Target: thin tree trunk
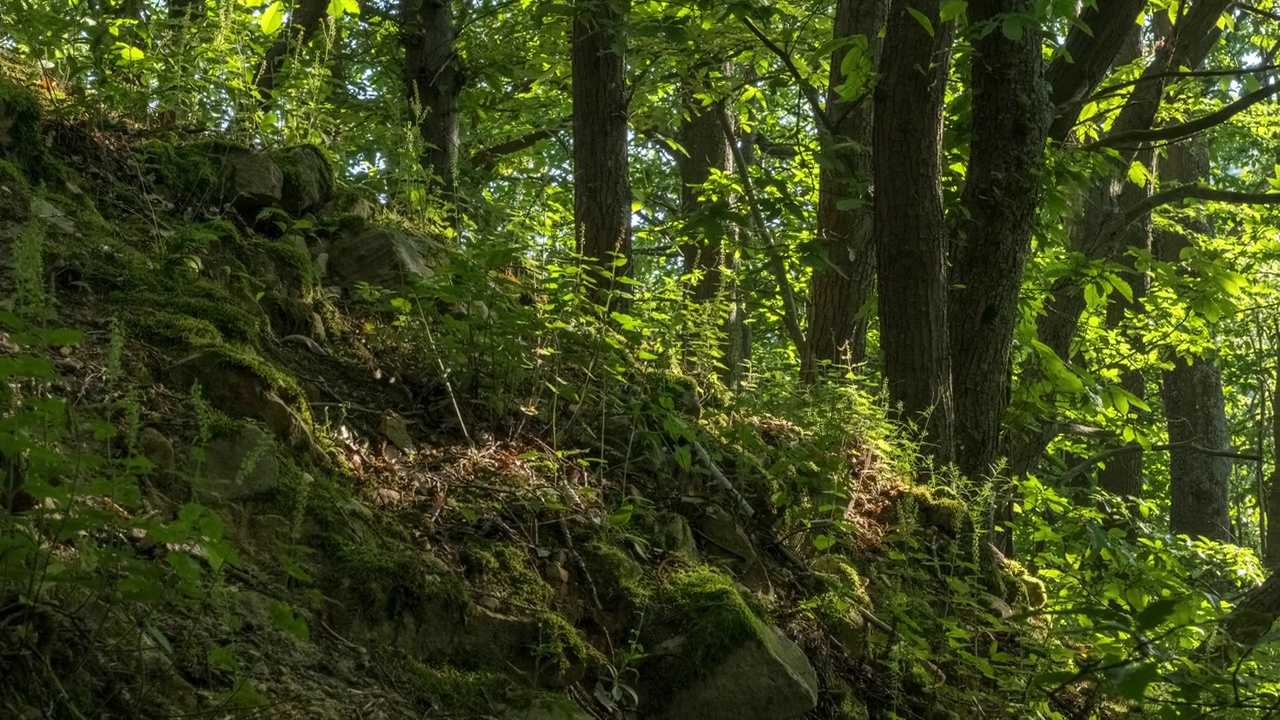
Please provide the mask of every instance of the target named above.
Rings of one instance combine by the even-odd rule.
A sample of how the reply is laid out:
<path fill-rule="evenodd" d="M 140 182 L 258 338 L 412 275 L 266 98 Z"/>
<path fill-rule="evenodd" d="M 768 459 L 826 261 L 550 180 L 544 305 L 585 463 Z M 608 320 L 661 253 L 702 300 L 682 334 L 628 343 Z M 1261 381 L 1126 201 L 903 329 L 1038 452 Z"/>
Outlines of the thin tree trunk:
<path fill-rule="evenodd" d="M 868 81 L 881 50 L 880 28 L 884 26 L 888 9 L 888 0 L 838 0 L 833 34 L 838 46 L 832 54 L 826 113 L 832 125 L 832 133 L 821 132 L 823 163 L 820 173 L 817 231 L 828 264 L 815 270 L 811 283 L 811 297 L 806 345 L 802 352 L 802 377 L 809 383 L 817 379 L 822 363 L 858 363 L 865 359 L 868 321 L 860 312 L 871 294 L 875 278 L 874 240 L 870 182 L 873 171 L 871 152 L 872 105 L 861 98 L 842 99 L 838 90 L 848 79 L 841 66 L 854 38 L 865 38 L 868 66 L 855 70 L 866 73 Z M 850 202 L 860 203 L 855 207 L 841 207 Z"/>
<path fill-rule="evenodd" d="M 327 14 L 328 0 L 301 0 L 292 10 L 287 26 L 280 31 L 266 53 L 259 73 L 255 82 L 261 106 L 266 107 L 272 103 L 278 75 L 291 51 L 304 45 L 314 34 Z M 187 8 L 204 7 L 204 0 L 181 0 Z"/>
<path fill-rule="evenodd" d="M 578 250 L 586 261 L 597 268 L 597 298 L 603 302 L 607 292 L 625 293 L 628 287 L 617 279 L 629 275 L 631 256 L 631 188 L 629 176 L 627 91 L 625 71 L 626 18 L 630 0 L 580 0 L 572 25 L 572 98 L 573 102 L 575 226 Z M 623 264 L 615 265 L 614 257 L 620 257 Z"/>
<path fill-rule="evenodd" d="M 1265 546 L 1266 550 L 1265 560 L 1268 567 L 1274 571 L 1280 567 L 1280 357 L 1277 357 L 1275 380 L 1272 386 L 1271 426 L 1273 461 L 1273 469 L 1268 478 L 1268 485 L 1266 499 L 1267 533 Z M 1280 329 L 1277 329 L 1276 341 L 1280 342 Z"/>
<path fill-rule="evenodd" d="M 403 74 L 409 106 L 415 116 L 420 136 L 425 146 L 420 158 L 421 166 L 438 180 L 447 200 L 456 200 L 455 180 L 460 148 L 458 102 L 464 80 L 461 63 L 456 47 L 451 5 L 448 0 L 402 0 L 401 13 L 402 35 L 405 57 Z"/>
<path fill-rule="evenodd" d="M 939 22 L 939 0 L 893 0 L 888 17 L 881 68 L 882 77 L 875 92 L 873 137 L 875 201 L 874 219 L 881 341 L 891 404 L 902 407 L 906 419 L 923 427 L 927 450 L 939 465 L 950 463 L 954 450 L 952 392 L 948 350 L 946 242 L 942 202 L 940 156 L 944 94 L 948 73 L 951 23 Z M 931 34 L 909 10 L 923 14 L 933 24 Z"/>
<path fill-rule="evenodd" d="M 719 116 L 726 110 L 721 99 L 705 106 L 696 96 L 696 88 L 690 87 L 685 89 L 685 99 L 679 134 L 681 144 L 687 154 L 680 163 L 681 189 L 681 211 L 684 218 L 686 239 L 681 248 L 686 276 L 696 273 L 700 276 L 694 286 L 693 299 L 698 302 L 706 302 L 715 298 L 721 289 L 724 248 L 722 241 L 725 224 L 708 222 L 708 214 L 727 203 L 707 201 L 704 188 L 714 171 L 727 174 L 734 171 L 733 156 Z"/>
<path fill-rule="evenodd" d="M 1229 487 L 1233 464 L 1230 458 L 1203 454 L 1190 447 L 1176 447 L 1170 451 L 1170 528 L 1173 533 L 1231 542 L 1234 535 L 1231 524 Z M 1209 448 L 1229 448 L 1231 441 L 1220 374 L 1210 359 L 1174 357 L 1172 369 L 1164 372 L 1162 389 L 1170 445 L 1186 442 Z M 1209 174 L 1208 151 L 1201 142 L 1187 141 L 1167 149 L 1166 172 L 1161 173 L 1162 182 L 1184 183 L 1204 180 Z M 1182 232 L 1160 232 L 1157 241 L 1157 257 L 1164 262 L 1178 263 L 1182 249 L 1191 246 L 1191 238 Z M 1193 232 L 1212 233 L 1212 226 L 1202 220 L 1189 228 Z"/>
<path fill-rule="evenodd" d="M 1125 498 L 1135 499 L 1142 497 L 1144 484 L 1144 457 L 1142 451 L 1120 455 L 1108 462 L 1098 474 L 1098 486 L 1106 492 Z M 1147 293 L 1149 281 L 1145 272 L 1138 273 L 1134 256 L 1125 254 L 1116 259 L 1131 271 L 1130 280 L 1131 298 L 1124 298 L 1117 290 L 1109 300 L 1106 320 L 1109 328 L 1123 330 L 1125 318 L 1144 312 L 1143 301 Z M 1151 218 L 1149 214 L 1129 226 L 1119 240 L 1123 248 L 1151 252 L 1153 245 Z M 1127 368 L 1121 374 L 1120 388 L 1141 399 L 1145 398 L 1145 377 L 1139 369 Z M 1154 190 L 1153 183 L 1149 181 L 1140 187 L 1131 185 L 1132 189 L 1125 193 L 1134 198 L 1149 197 Z M 1147 150 L 1138 154 L 1137 161 L 1154 173 L 1155 157 L 1153 151 Z M 1142 340 L 1139 333 L 1127 339 L 1136 352 L 1142 350 Z M 1132 406 L 1130 412 L 1136 416 L 1140 411 Z M 1136 418 L 1126 421 L 1137 422 Z"/>

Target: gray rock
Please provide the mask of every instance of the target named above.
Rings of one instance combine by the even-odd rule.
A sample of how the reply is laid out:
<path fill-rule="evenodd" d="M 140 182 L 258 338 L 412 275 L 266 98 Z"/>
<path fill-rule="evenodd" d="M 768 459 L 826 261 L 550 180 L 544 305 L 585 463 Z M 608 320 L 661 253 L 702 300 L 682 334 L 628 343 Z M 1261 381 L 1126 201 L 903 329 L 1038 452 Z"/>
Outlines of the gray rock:
<path fill-rule="evenodd" d="M 429 241 L 386 228 L 368 227 L 347 234 L 333 241 L 329 248 L 328 274 L 330 278 L 348 292 L 361 282 L 394 290 L 404 289 L 412 276 L 428 277 L 432 275 L 430 258 L 434 255 Z"/>
<path fill-rule="evenodd" d="M 212 351 L 205 349 L 175 363 L 168 371 L 166 381 L 182 389 L 190 389 L 194 383 L 199 383 L 204 398 L 215 408 L 234 417 L 261 420 L 282 438 L 290 438 L 301 422 L 282 399 L 274 393 L 271 383 L 246 366 Z"/>
<path fill-rule="evenodd" d="M 299 146 L 284 151 L 280 158 L 280 163 L 286 170 L 283 175 L 281 207 L 292 215 L 298 215 L 318 209 L 333 197 L 334 183 L 332 172 L 327 162 L 319 150 L 312 146 Z"/>
<path fill-rule="evenodd" d="M 271 436 L 255 425 L 244 425 L 236 435 L 214 438 L 207 447 L 203 476 L 200 489 L 226 500 L 233 500 L 256 495 L 275 488 L 278 484 L 280 467 L 276 454 L 276 444 Z"/>
<path fill-rule="evenodd" d="M 728 511 L 715 505 L 709 505 L 703 517 L 697 523 L 698 534 L 706 541 L 702 544 L 708 556 L 719 559 L 729 566 L 747 587 L 760 593 L 772 594 L 772 587 L 763 562 L 749 537 Z"/>
<path fill-rule="evenodd" d="M 222 203 L 230 204 L 243 216 L 252 219 L 261 208 L 279 204 L 282 198 L 283 178 L 281 170 L 269 156 L 242 149 L 232 149 L 223 157 L 221 187 Z"/>
<path fill-rule="evenodd" d="M 173 470 L 175 463 L 175 453 L 172 443 L 164 435 L 154 428 L 148 427 L 139 432 L 138 443 L 138 451 L 153 465 L 155 470 L 159 472 L 167 472 Z"/>
<path fill-rule="evenodd" d="M 407 424 L 403 417 L 388 409 L 382 414 L 379 427 L 380 434 L 403 452 L 412 452 L 414 444 L 408 430 Z"/>
<path fill-rule="evenodd" d="M 690 717 L 705 720 L 790 720 L 802 717 L 817 706 L 818 681 L 816 673 L 801 649 L 774 626 L 766 626 L 760 639 L 747 641 L 729 654 L 723 662 L 675 693 L 659 713 L 645 715 L 656 720 L 682 720 Z"/>
<path fill-rule="evenodd" d="M 682 555 L 691 560 L 696 560 L 699 556 L 698 549 L 691 528 L 683 516 L 673 513 L 659 517 L 656 535 L 660 546 L 668 552 L 678 555 Z"/>

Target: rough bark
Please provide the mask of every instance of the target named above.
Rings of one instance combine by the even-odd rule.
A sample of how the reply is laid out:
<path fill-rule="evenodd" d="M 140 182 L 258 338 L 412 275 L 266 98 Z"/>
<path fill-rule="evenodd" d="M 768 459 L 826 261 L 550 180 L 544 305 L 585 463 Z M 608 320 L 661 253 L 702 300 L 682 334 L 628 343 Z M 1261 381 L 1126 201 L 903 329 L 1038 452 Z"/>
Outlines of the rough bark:
<path fill-rule="evenodd" d="M 1018 298 L 1035 223 L 1040 184 L 1039 176 L 1049 124 L 1048 88 L 1044 85 L 1040 28 L 1025 24 L 1017 40 L 998 30 L 973 40 L 970 81 L 973 111 L 969 161 L 959 222 L 952 246 L 952 273 L 949 309 L 951 360 L 956 420 L 956 463 L 963 474 L 975 479 L 989 475 L 999 455 L 1001 420 L 1008 403 L 1011 378 L 1010 358 L 1013 332 L 1019 316 Z M 1031 15 L 1033 0 L 975 0 L 968 5 L 972 22 L 998 22 L 1000 17 Z"/>
<path fill-rule="evenodd" d="M 447 199 L 453 199 L 460 144 L 459 133 L 458 100 L 464 81 L 461 61 L 456 49 L 451 6 L 449 0 L 402 0 L 401 13 L 402 39 L 405 55 L 403 74 L 410 111 L 417 113 L 416 120 L 424 148 L 420 158 L 421 166 L 438 180 Z"/>
<path fill-rule="evenodd" d="M 1233 464 L 1230 458 L 1203 454 L 1190 447 L 1181 447 L 1170 451 L 1170 528 L 1173 533 L 1231 542 L 1233 536 L 1230 515 L 1229 483 Z M 1172 369 L 1163 373 L 1162 397 L 1165 405 L 1170 445 L 1185 441 L 1209 448 L 1228 448 L 1231 441 L 1220 374 L 1211 360 L 1203 357 L 1175 357 Z M 1207 179 L 1210 159 L 1202 143 L 1189 142 L 1169 147 L 1161 181 L 1185 183 Z M 1157 257 L 1164 262 L 1178 262 L 1181 251 L 1191 244 L 1191 238 L 1180 232 L 1164 231 L 1157 237 Z M 1207 234 L 1213 230 L 1207 221 L 1192 224 L 1191 230 Z"/>
<path fill-rule="evenodd" d="M 255 83 L 261 105 L 265 107 L 270 105 L 273 100 L 278 75 L 291 51 L 304 45 L 314 34 L 327 14 L 328 0 L 301 0 L 292 10 L 287 26 L 281 29 L 266 53 Z M 171 7 L 171 13 L 180 9 L 189 16 L 192 9 L 198 7 L 203 10 L 204 4 L 203 0 L 185 0 Z"/>
<path fill-rule="evenodd" d="M 631 254 L 631 192 L 627 146 L 628 134 L 627 94 L 624 51 L 626 39 L 625 26 L 630 0 L 582 0 L 577 4 L 572 26 L 572 99 L 573 103 L 575 227 L 578 250 L 586 262 L 600 269 L 597 291 L 601 300 L 605 291 L 625 294 L 627 286 L 616 281 L 629 273 Z M 613 266 L 617 255 L 626 260 L 623 265 Z"/>
<path fill-rule="evenodd" d="M 824 162 L 820 172 L 817 234 L 828 264 L 813 271 L 806 343 L 802 356 L 802 376 L 808 383 L 817 379 L 822 363 L 859 363 L 866 357 L 867 319 L 859 313 L 871 294 L 875 277 L 873 222 L 870 183 L 873 170 L 871 152 L 872 105 L 859 98 L 842 99 L 837 89 L 848 80 L 841 67 L 851 38 L 866 37 L 868 58 L 878 58 L 882 47 L 878 32 L 884 24 L 888 8 L 888 0 L 841 0 L 837 3 L 834 32 L 837 48 L 832 55 L 826 114 L 831 124 L 830 132 L 820 132 Z M 858 207 L 840 207 L 845 201 L 861 201 Z"/>
<path fill-rule="evenodd" d="M 1223 628 L 1231 639 L 1246 648 L 1251 648 L 1258 642 L 1280 615 L 1280 575 L 1273 574 L 1262 584 L 1247 594 L 1223 621 Z"/>
<path fill-rule="evenodd" d="M 879 83 L 875 92 L 873 132 L 875 203 L 874 217 L 881 342 L 891 404 L 901 407 L 907 419 L 921 425 L 928 451 L 940 465 L 953 460 L 953 409 L 948 347 L 946 245 L 940 178 L 940 153 L 944 96 L 948 67 L 951 23 L 939 23 L 939 0 L 893 0 L 888 17 Z M 932 23 L 934 33 L 929 33 L 908 9 L 924 14 Z"/>

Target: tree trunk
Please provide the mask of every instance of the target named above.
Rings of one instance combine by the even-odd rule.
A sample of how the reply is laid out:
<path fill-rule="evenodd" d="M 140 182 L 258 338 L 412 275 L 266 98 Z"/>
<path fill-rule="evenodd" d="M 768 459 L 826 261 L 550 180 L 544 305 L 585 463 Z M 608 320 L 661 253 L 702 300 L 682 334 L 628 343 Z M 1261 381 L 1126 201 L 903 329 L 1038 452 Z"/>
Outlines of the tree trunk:
<path fill-rule="evenodd" d="M 575 224 L 578 252 L 599 270 L 596 291 L 598 300 L 605 301 L 607 291 L 626 293 L 627 286 L 616 281 L 629 273 L 631 254 L 631 188 L 629 179 L 627 94 L 624 52 L 626 38 L 625 25 L 630 0 L 580 0 L 572 25 L 572 99 L 573 103 Z M 624 264 L 614 265 L 614 257 L 622 257 Z"/>
<path fill-rule="evenodd" d="M 1098 484 L 1103 491 L 1125 498 L 1134 499 L 1142 497 L 1144 484 L 1144 452 L 1137 451 L 1112 458 L 1098 474 Z M 1127 253 L 1116 259 L 1131 271 L 1130 279 L 1131 299 L 1125 298 L 1116 291 L 1108 301 L 1106 322 L 1109 328 L 1123 330 L 1125 318 L 1144 313 L 1143 301 L 1148 291 L 1149 280 L 1145 272 L 1138 274 L 1134 257 Z M 1153 246 L 1151 216 L 1147 215 L 1130 225 L 1120 237 L 1120 254 L 1130 248 L 1150 252 Z M 1145 377 L 1139 369 L 1127 368 L 1121 374 L 1121 388 L 1139 398 L 1145 398 Z M 1155 188 L 1150 181 L 1140 187 L 1131 184 L 1123 195 L 1134 200 L 1149 197 Z M 1154 173 L 1155 156 L 1151 150 L 1140 152 L 1137 161 Z M 1142 339 L 1139 333 L 1127 339 L 1136 352 L 1142 349 Z M 1136 416 L 1139 410 L 1131 407 L 1131 411 Z"/>
<path fill-rule="evenodd" d="M 1230 515 L 1229 487 L 1233 464 L 1230 458 L 1206 455 L 1191 447 L 1175 447 L 1170 452 L 1170 528 L 1173 533 L 1231 542 L 1233 537 Z M 1164 372 L 1162 391 L 1168 425 L 1169 442 L 1173 445 L 1183 442 L 1214 449 L 1228 448 L 1231 444 L 1220 374 L 1210 359 L 1175 357 L 1172 369 Z M 1166 171 L 1161 173 L 1161 182 L 1180 183 L 1202 181 L 1209 176 L 1209 156 L 1203 143 L 1193 140 L 1171 146 L 1167 151 Z M 1157 257 L 1164 262 L 1178 263 L 1182 249 L 1191 245 L 1190 236 L 1166 230 L 1158 235 Z M 1192 232 L 1206 234 L 1213 232 L 1208 221 L 1199 221 L 1189 228 Z"/>
<path fill-rule="evenodd" d="M 734 172 L 733 157 L 721 120 L 725 104 L 719 100 L 705 106 L 695 96 L 696 88 L 686 88 L 680 131 L 680 142 L 687 154 L 680 163 L 681 189 L 681 211 L 685 221 L 685 241 L 681 246 L 684 274 L 699 274 L 694 286 L 693 299 L 698 302 L 706 302 L 715 298 L 721 289 L 724 250 L 722 240 L 725 224 L 708 218 L 717 207 L 723 208 L 725 203 L 708 201 L 703 186 L 711 177 L 714 170 L 725 174 Z"/>
<path fill-rule="evenodd" d="M 893 0 L 888 17 L 881 68 L 882 77 L 875 91 L 873 141 L 876 198 L 874 214 L 882 350 L 891 404 L 902 408 L 906 420 L 920 424 L 929 453 L 940 466 L 953 459 L 953 416 L 947 326 L 946 244 L 940 178 L 940 155 L 944 93 L 948 71 L 951 23 L 939 23 L 939 0 Z M 928 32 L 908 9 L 924 14 L 932 23 L 934 33 Z"/>
<path fill-rule="evenodd" d="M 402 38 L 405 53 L 404 74 L 408 103 L 418 125 L 419 135 L 425 146 L 420 158 L 421 166 L 438 180 L 446 198 L 454 201 L 456 191 L 455 184 L 460 145 L 458 109 L 458 101 L 464 80 L 460 59 L 456 50 L 451 5 L 448 0 L 402 0 L 401 12 Z"/>
<path fill-rule="evenodd" d="M 832 55 L 826 114 L 832 125 L 831 132 L 820 130 L 823 162 L 820 174 L 816 231 L 828 264 L 815 269 L 811 283 L 811 297 L 806 344 L 802 352 L 802 376 L 807 383 L 817 379 L 822 362 L 856 364 L 865 358 L 868 322 L 861 312 L 871 293 L 875 277 L 873 218 L 870 193 L 872 171 L 872 106 L 860 98 L 842 99 L 837 89 L 848 80 L 841 67 L 853 38 L 866 38 L 866 56 L 872 64 L 882 51 L 878 32 L 884 26 L 888 8 L 888 0 L 838 0 L 833 34 L 838 46 Z M 841 204 L 856 201 L 860 205 L 841 209 Z M 867 72 L 869 83 L 872 66 L 857 70 Z"/>
<path fill-rule="evenodd" d="M 327 16 L 328 0 L 301 0 L 292 11 L 287 26 L 281 29 L 266 53 L 259 73 L 255 82 L 261 106 L 265 108 L 272 102 L 278 74 L 292 49 L 299 48 L 309 40 L 319 27 L 322 20 Z M 204 0 L 181 0 L 181 4 L 175 4 L 171 9 L 171 13 L 182 7 L 189 8 L 183 12 L 189 13 L 191 8 L 197 7 L 204 9 Z"/>
<path fill-rule="evenodd" d="M 1267 567 L 1273 571 L 1280 567 L 1280 358 L 1278 358 L 1274 383 L 1272 387 L 1271 427 L 1273 446 L 1273 470 L 1269 477 L 1266 498 L 1267 535 L 1265 544 L 1266 552 L 1265 559 Z M 1277 341 L 1280 341 L 1280 332 L 1277 332 Z"/>
<path fill-rule="evenodd" d="M 999 456 L 1001 421 L 1010 396 L 1012 335 L 1019 317 L 1018 300 L 1039 199 L 1039 169 L 1042 165 L 1049 124 L 1048 88 L 1044 83 L 1040 28 L 1026 23 L 1015 40 L 999 30 L 973 40 L 970 84 L 973 108 L 972 134 L 962 206 L 952 253 L 952 278 L 949 305 L 951 359 L 956 420 L 956 463 L 963 474 L 973 479 L 989 476 Z M 1033 0 L 975 0 L 969 4 L 971 23 L 998 22 L 1001 17 L 1031 16 Z"/>

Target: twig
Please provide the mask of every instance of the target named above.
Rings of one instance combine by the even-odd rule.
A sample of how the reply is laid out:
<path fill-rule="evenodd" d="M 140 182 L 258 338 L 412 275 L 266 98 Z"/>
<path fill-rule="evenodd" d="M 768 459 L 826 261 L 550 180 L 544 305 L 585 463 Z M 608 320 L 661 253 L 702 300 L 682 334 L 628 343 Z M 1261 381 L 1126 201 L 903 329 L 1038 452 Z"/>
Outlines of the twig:
<path fill-rule="evenodd" d="M 699 461 L 710 474 L 717 485 L 728 492 L 738 504 L 739 510 L 744 516 L 749 517 L 754 514 L 754 510 L 744 497 L 716 465 L 706 449 L 698 441 L 693 441 L 692 446 Z"/>

